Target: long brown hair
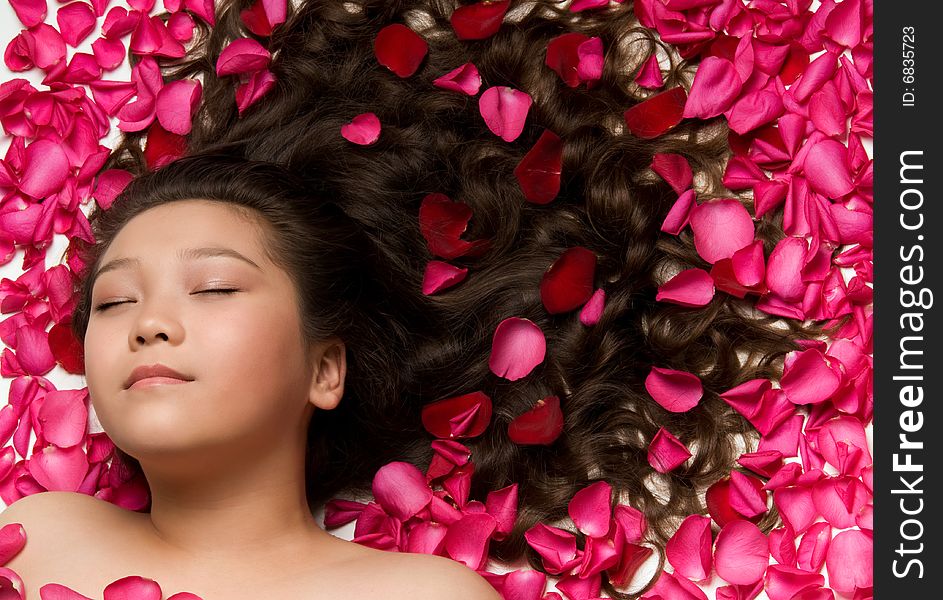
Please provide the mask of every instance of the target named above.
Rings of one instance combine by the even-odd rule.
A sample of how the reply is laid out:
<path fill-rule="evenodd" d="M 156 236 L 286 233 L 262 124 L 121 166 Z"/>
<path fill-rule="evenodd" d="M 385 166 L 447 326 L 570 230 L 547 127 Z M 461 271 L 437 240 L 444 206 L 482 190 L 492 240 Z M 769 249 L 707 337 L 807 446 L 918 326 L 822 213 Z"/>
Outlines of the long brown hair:
<path fill-rule="evenodd" d="M 654 300 L 667 271 L 709 265 L 696 253 L 690 231 L 668 236 L 659 227 L 678 194 L 649 168 L 656 153 L 682 154 L 692 166 L 699 201 L 736 196 L 724 187 L 721 175 L 730 152 L 724 120 L 686 120 L 658 139 L 640 139 L 624 129 L 623 112 L 652 93 L 632 83 L 636 71 L 659 48 L 671 61 L 665 87 L 689 86 L 694 65 L 680 59 L 636 21 L 631 1 L 575 15 L 548 2 L 516 3 L 498 33 L 484 40 L 458 41 L 448 22 L 457 2 L 368 0 L 349 2 L 303 1 L 267 39 L 249 33 L 238 16 L 249 0 L 218 3 L 214 28 L 203 24 L 185 59 L 161 61 L 166 81 L 200 76 L 204 95 L 185 149 L 194 161 L 152 170 L 141 147 L 142 134 L 125 134 L 105 167 L 126 169 L 137 178 L 93 226 L 98 245 L 87 257 L 93 263 L 127 219 L 156 203 L 201 196 L 250 207 L 275 226 L 271 247 L 298 285 L 311 335 L 342 335 L 350 352 L 349 391 L 336 410 L 314 416 L 310 430 L 308 493 L 312 508 L 344 491 L 367 493 L 377 468 L 394 459 L 429 465 L 431 436 L 420 425 L 421 407 L 435 400 L 480 390 L 495 404 L 491 425 L 481 436 L 467 441 L 475 467 L 471 497 L 483 499 L 487 491 L 519 483 L 519 517 L 511 536 L 490 546 L 493 557 L 510 562 L 526 552 L 534 568 L 543 569 L 522 534 L 536 523 L 561 520 L 574 493 L 594 481 L 607 480 L 621 499 L 647 514 L 652 542 L 662 545 L 684 515 L 704 512 L 703 490 L 735 467 L 735 458 L 758 439 L 755 429 L 718 396 L 750 378 L 778 378 L 784 356 L 815 329 L 752 311 L 752 302 L 719 292 L 705 307 L 688 308 Z M 438 295 L 421 293 L 423 270 L 431 255 L 417 225 L 420 201 L 434 191 L 468 204 L 473 215 L 463 238 L 491 240 L 487 253 L 452 261 L 470 270 L 468 279 Z M 540 277 L 565 249 L 587 247 L 599 257 L 594 286 L 606 290 L 606 307 L 597 325 L 583 326 L 575 313 L 548 315 L 539 296 Z M 504 84 L 527 92 L 535 99 L 521 136 L 509 143 L 488 131 L 473 97 L 435 87 L 431 81 L 468 61 L 478 67 L 484 88 Z M 528 377 L 512 382 L 496 377 L 487 366 L 495 325 L 511 315 L 530 319 L 547 334 L 547 357 Z M 262 41 L 271 53 L 275 87 L 240 115 L 234 99 L 237 77 L 216 77 L 215 61 L 229 41 L 246 36 Z M 548 40 L 573 31 L 600 37 L 606 50 L 604 71 L 597 86 L 570 88 L 544 62 Z M 512 171 L 547 128 L 563 138 L 562 188 L 550 204 L 526 203 Z M 378 30 L 391 23 L 407 23 L 430 45 L 427 57 L 414 75 L 403 79 L 377 63 L 372 46 Z M 652 365 L 695 373 L 703 381 L 704 399 L 688 413 L 669 413 L 647 395 L 643 382 Z M 508 422 L 551 393 L 560 397 L 565 423 L 563 435 L 549 446 L 521 446 L 508 439 Z M 645 459 L 648 443 L 662 425 L 695 451 L 693 459 L 664 476 L 654 471 Z M 383 126 L 379 141 L 366 147 L 341 137 L 340 127 L 364 112 L 375 112 Z M 781 212 L 755 222 L 767 256 L 782 234 Z M 89 289 L 83 287 L 73 326 L 81 340 L 87 323 Z M 335 205 L 344 214 L 322 220 L 311 206 Z M 292 176 L 283 178 L 273 167 L 245 166 L 224 156 L 277 165 Z M 352 289 L 365 286 L 360 294 L 321 294 L 325 285 Z M 760 526 L 769 531 L 778 517 L 773 509 Z M 618 595 L 604 578 L 607 593 Z"/>

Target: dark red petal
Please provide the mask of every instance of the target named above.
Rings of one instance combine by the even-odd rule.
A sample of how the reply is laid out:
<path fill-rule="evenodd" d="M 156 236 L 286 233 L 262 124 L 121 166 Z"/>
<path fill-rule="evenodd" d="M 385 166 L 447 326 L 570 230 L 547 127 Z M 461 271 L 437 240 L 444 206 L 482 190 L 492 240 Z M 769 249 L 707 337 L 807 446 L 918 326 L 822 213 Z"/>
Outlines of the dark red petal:
<path fill-rule="evenodd" d="M 446 195 L 435 192 L 424 197 L 419 210 L 419 220 L 420 232 L 426 240 L 429 250 L 432 254 L 448 260 L 464 256 L 481 256 L 490 246 L 490 240 L 467 241 L 460 239 L 472 215 L 470 207 L 464 203 L 451 201 Z"/>
<path fill-rule="evenodd" d="M 424 406 L 421 413 L 422 424 L 427 431 L 438 438 L 466 438 L 478 436 L 485 430 L 490 422 L 492 413 L 492 403 L 490 397 L 481 391 L 466 394 L 436 401 Z M 478 408 L 470 423 L 463 432 L 453 435 L 456 426 L 449 421 L 474 408 Z"/>
<path fill-rule="evenodd" d="M 556 72 L 569 87 L 576 88 L 581 82 L 577 69 L 580 61 L 578 50 L 579 45 L 590 39 L 587 35 L 575 32 L 571 32 L 554 37 L 547 45 L 545 64 Z"/>
<path fill-rule="evenodd" d="M 476 40 L 488 38 L 496 33 L 500 28 L 509 5 L 509 1 L 501 2 L 482 2 L 457 8 L 452 14 L 450 21 L 457 38 L 461 40 Z"/>
<path fill-rule="evenodd" d="M 184 155 L 186 148 L 186 137 L 168 132 L 155 120 L 148 130 L 146 145 L 143 153 L 148 169 L 154 170 Z"/>
<path fill-rule="evenodd" d="M 550 314 L 557 314 L 564 313 L 579 307 L 589 300 L 593 293 L 593 283 L 597 259 L 596 254 L 584 247 L 577 246 L 568 249 L 544 272 L 540 285 L 540 295 L 545 308 Z"/>
<path fill-rule="evenodd" d="M 517 179 L 526 199 L 534 204 L 546 204 L 552 201 L 559 192 L 561 179 L 563 146 L 561 138 L 551 130 L 547 129 L 541 135 L 535 144 L 527 153 L 515 169 L 514 174 Z"/>
<path fill-rule="evenodd" d="M 518 444 L 527 445 L 548 445 L 557 439 L 562 432 L 564 423 L 558 396 L 551 395 L 538 401 L 535 407 L 512 420 L 508 427 L 508 434 L 511 440 Z"/>
<path fill-rule="evenodd" d="M 410 77 L 418 68 L 428 51 L 428 44 L 424 39 L 406 25 L 395 23 L 385 27 L 378 32 L 374 45 L 374 50 L 377 60 L 400 77 Z"/>
<path fill-rule="evenodd" d="M 84 362 L 83 347 L 72 332 L 68 321 L 56 324 L 48 331 L 48 337 L 50 349 L 57 362 L 69 373 L 78 374 L 84 374 Z"/>
<path fill-rule="evenodd" d="M 636 136 L 645 139 L 655 138 L 671 129 L 680 122 L 687 97 L 685 89 L 679 86 L 653 96 L 625 111 L 624 116 L 629 131 Z"/>
<path fill-rule="evenodd" d="M 754 523 L 758 522 L 765 513 L 760 514 L 750 518 L 745 517 L 735 510 L 731 504 L 730 496 L 731 490 L 731 481 L 729 476 L 716 482 L 708 488 L 705 498 L 709 514 L 714 521 L 721 527 L 736 519 L 744 519 Z M 763 493 L 763 483 L 754 477 L 745 476 L 758 492 Z"/>

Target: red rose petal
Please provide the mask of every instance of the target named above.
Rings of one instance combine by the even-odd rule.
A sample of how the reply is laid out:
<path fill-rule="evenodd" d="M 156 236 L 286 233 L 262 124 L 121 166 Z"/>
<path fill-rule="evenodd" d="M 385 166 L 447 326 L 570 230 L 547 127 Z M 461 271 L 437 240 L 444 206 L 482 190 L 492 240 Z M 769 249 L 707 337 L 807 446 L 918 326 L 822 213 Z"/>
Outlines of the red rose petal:
<path fill-rule="evenodd" d="M 691 186 L 693 182 L 693 173 L 689 163 L 684 155 L 671 153 L 656 153 L 653 157 L 651 166 L 652 170 L 659 174 L 667 183 L 669 183 L 676 193 L 681 194 Z"/>
<path fill-rule="evenodd" d="M 684 88 L 679 86 L 650 97 L 624 112 L 624 117 L 627 127 L 632 134 L 643 139 L 652 139 L 668 131 L 677 125 L 681 121 L 687 94 Z"/>
<path fill-rule="evenodd" d="M 561 435 L 564 425 L 564 420 L 560 405 L 558 396 L 548 396 L 537 401 L 534 408 L 516 417 L 508 425 L 508 436 L 513 442 L 523 445 L 548 445 L 552 443 Z"/>
<path fill-rule="evenodd" d="M 492 406 L 491 397 L 480 391 L 469 393 L 440 400 L 428 404 L 423 407 L 421 413 L 421 418 L 424 428 L 431 434 L 439 438 L 457 439 L 475 437 L 484 432 L 490 422 L 492 413 Z M 474 418 L 457 419 L 461 415 L 472 414 Z"/>
<path fill-rule="evenodd" d="M 377 34 L 374 44 L 374 53 L 379 63 L 392 71 L 401 78 L 409 77 L 415 73 L 428 52 L 428 43 L 418 34 L 404 24 L 395 23 L 383 27 Z"/>
<path fill-rule="evenodd" d="M 470 5 L 464 5 L 456 8 L 450 18 L 450 22 L 458 40 L 478 40 L 487 38 L 495 34 L 500 28 L 504 17 L 509 7 L 509 1 L 501 2 L 481 2 Z"/>
<path fill-rule="evenodd" d="M 595 253 L 584 247 L 577 246 L 566 249 L 543 274 L 540 285 L 540 294 L 542 302 L 547 311 L 552 314 L 559 314 L 571 311 L 587 302 L 593 293 L 593 284 L 597 259 Z"/>
<path fill-rule="evenodd" d="M 514 174 L 518 181 L 524 195 L 528 201 L 537 204 L 546 204 L 552 201 L 558 195 L 561 181 L 563 145 L 561 138 L 547 128 L 514 170 Z"/>

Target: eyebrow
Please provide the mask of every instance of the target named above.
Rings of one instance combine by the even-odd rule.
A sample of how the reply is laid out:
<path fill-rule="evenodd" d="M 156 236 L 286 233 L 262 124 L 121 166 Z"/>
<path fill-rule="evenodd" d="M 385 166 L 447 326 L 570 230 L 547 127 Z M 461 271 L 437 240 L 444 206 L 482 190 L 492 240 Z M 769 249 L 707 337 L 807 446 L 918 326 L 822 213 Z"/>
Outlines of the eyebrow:
<path fill-rule="evenodd" d="M 235 250 L 225 247 L 199 247 L 182 249 L 176 253 L 179 260 L 193 260 L 217 257 L 227 257 L 236 259 L 244 262 L 262 271 L 260 266 L 250 259 Z M 100 267 L 92 277 L 92 284 L 104 273 L 125 268 L 140 267 L 141 261 L 137 258 L 123 257 L 114 259 Z"/>

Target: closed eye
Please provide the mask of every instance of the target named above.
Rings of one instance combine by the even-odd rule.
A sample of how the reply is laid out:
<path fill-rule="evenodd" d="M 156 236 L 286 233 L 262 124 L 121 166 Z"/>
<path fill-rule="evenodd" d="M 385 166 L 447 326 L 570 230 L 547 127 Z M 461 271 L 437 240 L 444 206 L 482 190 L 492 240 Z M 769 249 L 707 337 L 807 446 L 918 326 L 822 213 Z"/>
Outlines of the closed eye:
<path fill-rule="evenodd" d="M 226 288 L 221 288 L 217 289 L 209 289 L 196 292 L 194 294 L 231 294 L 239 291 L 238 289 Z M 105 311 L 113 306 L 129 302 L 131 301 L 114 301 L 100 304 L 95 307 L 95 310 L 99 312 Z"/>

